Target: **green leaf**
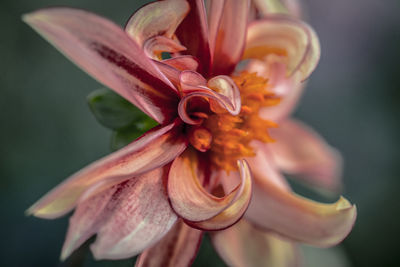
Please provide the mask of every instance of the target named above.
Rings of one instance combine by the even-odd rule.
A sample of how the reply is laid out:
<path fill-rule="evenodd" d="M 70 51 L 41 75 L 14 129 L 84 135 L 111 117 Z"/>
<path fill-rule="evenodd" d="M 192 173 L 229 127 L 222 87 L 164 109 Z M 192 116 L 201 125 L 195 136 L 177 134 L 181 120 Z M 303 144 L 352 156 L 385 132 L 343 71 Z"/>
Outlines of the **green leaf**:
<path fill-rule="evenodd" d="M 129 127 L 126 127 L 128 128 L 118 130 L 113 132 L 111 139 L 111 149 L 114 151 L 119 149 L 127 145 L 144 133 L 140 130 L 137 126 L 133 125 Z"/>
<path fill-rule="evenodd" d="M 110 90 L 104 88 L 95 91 L 88 95 L 88 102 L 91 110 L 94 115 L 99 122 L 104 126 L 111 129 L 116 130 L 124 128 L 132 124 L 136 121 L 141 121 L 148 116 L 144 113 L 122 97 Z"/>
<path fill-rule="evenodd" d="M 132 104 L 117 94 L 110 90 L 103 88 L 105 89 L 100 89 L 93 92 L 88 96 L 88 102 L 91 110 L 99 122 L 104 126 L 113 130 L 111 141 L 111 150 L 117 150 L 125 146 L 143 134 L 150 129 L 157 125 L 157 122 L 152 119 Z"/>
<path fill-rule="evenodd" d="M 119 149 L 127 145 L 150 129 L 156 126 L 157 124 L 154 120 L 148 119 L 146 119 L 122 129 L 117 130 L 113 132 L 111 140 L 111 149 L 114 151 Z"/>

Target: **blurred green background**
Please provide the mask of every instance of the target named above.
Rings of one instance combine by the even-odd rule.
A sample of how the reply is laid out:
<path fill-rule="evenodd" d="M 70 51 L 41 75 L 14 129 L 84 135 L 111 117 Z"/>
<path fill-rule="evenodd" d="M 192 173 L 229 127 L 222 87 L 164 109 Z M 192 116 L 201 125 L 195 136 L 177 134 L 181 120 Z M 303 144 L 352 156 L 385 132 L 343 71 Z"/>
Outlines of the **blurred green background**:
<path fill-rule="evenodd" d="M 73 266 L 73 260 L 62 264 L 58 260 L 68 222 L 68 217 L 51 221 L 24 216 L 24 210 L 46 192 L 72 173 L 96 159 L 109 153 L 110 132 L 95 121 L 86 103 L 86 96 L 100 85 L 70 62 L 21 21 L 21 15 L 42 7 L 57 5 L 64 5 L 87 9 L 102 15 L 122 25 L 143 2 L 130 0 L 109 1 L 83 0 L 12 0 L 0 0 L 0 126 L 0 178 L 0 203 L 2 211 L 0 233 L 0 266 Z M 310 80 L 305 94 L 295 115 L 313 127 L 344 154 L 345 161 L 344 182 L 346 186 L 345 196 L 352 202 L 357 204 L 359 215 L 353 231 L 340 248 L 341 256 L 347 258 L 348 266 L 400 266 L 398 254 L 400 233 L 400 196 L 397 192 L 400 185 L 399 145 L 400 129 L 400 75 L 398 65 L 400 61 L 400 0 L 338 0 L 334 1 L 304 0 L 307 18 L 319 35 L 322 47 L 322 55 L 320 63 Z M 206 241 L 194 266 L 225 266 Z M 89 266 L 132 266 L 132 260 L 113 263 L 107 261 L 95 262 L 83 251 L 83 260 Z M 328 267 L 327 254 L 320 250 L 316 256 Z M 79 260 L 79 255 L 75 255 L 75 260 Z"/>

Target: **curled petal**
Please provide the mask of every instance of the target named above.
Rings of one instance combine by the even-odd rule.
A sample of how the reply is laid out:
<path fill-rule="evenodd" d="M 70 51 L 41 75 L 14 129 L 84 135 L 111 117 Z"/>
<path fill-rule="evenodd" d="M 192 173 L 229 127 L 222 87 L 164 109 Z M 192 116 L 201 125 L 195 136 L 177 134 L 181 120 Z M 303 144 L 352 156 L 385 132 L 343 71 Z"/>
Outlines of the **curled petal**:
<path fill-rule="evenodd" d="M 225 112 L 227 111 L 233 115 L 236 115 L 240 113 L 241 105 L 240 93 L 238 88 L 234 82 L 230 77 L 222 75 L 214 77 L 207 82 L 207 86 L 205 86 L 206 80 L 198 73 L 191 71 L 184 71 L 181 75 L 181 87 L 185 96 L 181 100 L 178 106 L 178 113 L 183 121 L 189 124 L 199 124 L 203 119 L 192 119 L 188 113 L 187 115 L 187 106 L 190 99 L 197 98 L 205 98 L 209 100 L 211 105 L 211 109 L 215 112 Z"/>
<path fill-rule="evenodd" d="M 162 61 L 163 63 L 171 66 L 176 68 L 177 69 L 182 71 L 187 70 L 196 71 L 199 65 L 199 63 L 195 57 L 187 55 L 182 55 L 184 56 L 178 56 L 168 59 L 166 59 Z"/>
<path fill-rule="evenodd" d="M 147 39 L 143 46 L 144 51 L 148 57 L 152 58 L 156 60 L 160 59 L 162 51 L 163 52 L 165 52 L 174 53 L 186 50 L 186 48 L 175 41 L 169 38 L 167 38 L 163 36 L 156 36 L 149 39 Z"/>
<path fill-rule="evenodd" d="M 170 162 L 185 150 L 187 143 L 185 137 L 181 135 L 181 127 L 178 123 L 174 123 L 161 128 L 159 127 L 148 132 L 140 138 L 120 150 L 109 155 L 93 163 L 72 176 L 43 197 L 31 207 L 27 211 L 28 214 L 32 214 L 38 217 L 51 219 L 61 216 L 72 210 L 79 199 L 89 188 L 109 178 L 112 182 L 108 184 L 110 186 L 116 183 L 144 173 L 164 165 Z M 94 194 L 84 194 L 88 197 Z M 104 186 L 95 187 L 105 189 Z"/>
<path fill-rule="evenodd" d="M 183 92 L 187 94 L 187 93 L 192 92 L 197 90 L 197 87 L 202 86 L 206 86 L 207 82 L 207 80 L 200 74 L 194 71 L 184 71 L 181 73 L 180 80 L 181 88 Z"/>
<path fill-rule="evenodd" d="M 341 187 L 340 175 L 341 173 L 341 158 L 339 153 L 331 147 L 313 130 L 301 123 L 295 120 L 285 120 L 279 123 L 279 128 L 271 129 L 271 135 L 277 142 L 268 144 L 267 148 L 271 151 L 274 161 L 280 169 L 290 174 L 299 175 L 304 181 L 316 186 L 333 191 L 338 191 Z"/>
<path fill-rule="evenodd" d="M 246 213 L 246 217 L 258 226 L 278 233 L 282 235 L 298 241 L 317 246 L 324 247 L 332 246 L 343 240 L 348 234 L 352 228 L 356 218 L 356 207 L 350 204 L 349 201 L 342 197 L 335 203 L 331 204 L 323 204 L 312 201 L 299 196 L 277 184 L 267 176 L 268 173 L 262 176 L 254 172 L 254 181 L 253 198 Z M 264 165 L 271 164 L 271 162 L 265 162 Z M 252 168 L 251 161 L 249 166 Z M 269 169 L 273 170 L 272 165 Z"/>
<path fill-rule="evenodd" d="M 301 258 L 297 246 L 293 243 L 275 236 L 273 233 L 265 232 L 259 230 L 243 219 L 233 226 L 225 230 L 211 233 L 211 237 L 212 243 L 214 247 L 223 260 L 230 266 L 241 266 L 245 267 L 249 266 L 256 267 L 296 267 L 300 266 Z"/>
<path fill-rule="evenodd" d="M 181 71 L 178 69 L 168 64 L 167 64 L 163 61 L 156 61 L 155 59 L 155 63 L 160 70 L 174 85 L 179 86 L 180 78 Z"/>
<path fill-rule="evenodd" d="M 155 63 L 162 73 L 178 88 L 179 88 L 181 82 L 180 80 L 182 71 L 184 71 L 189 70 L 194 72 L 197 68 L 198 66 L 198 62 L 194 57 L 190 56 L 178 56 L 176 57 L 160 61 L 154 60 Z"/>
<path fill-rule="evenodd" d="M 210 30 L 213 34 L 216 33 L 215 40 L 211 41 L 214 45 L 212 52 L 213 64 L 213 69 L 212 71 L 213 75 L 224 74 L 230 74 L 234 69 L 237 63 L 241 58 L 246 40 L 247 24 L 249 9 L 250 4 L 248 0 L 236 1 L 238 0 L 225 0 L 223 10 L 220 14 L 221 16 L 219 20 L 215 19 L 218 24 L 217 29 L 214 28 Z M 214 23 L 212 27 L 216 26 Z"/>
<path fill-rule="evenodd" d="M 187 150 L 184 154 L 175 159 L 171 167 L 168 179 L 168 195 L 173 209 L 179 216 L 188 221 L 196 222 L 210 219 L 227 209 L 242 197 L 243 193 L 248 193 L 248 189 L 249 183 L 244 182 L 237 186 L 233 191 L 221 198 L 212 195 L 206 191 L 200 183 L 197 173 L 198 163 L 197 157 L 194 151 Z M 245 178 L 250 179 L 247 175 Z"/>
<path fill-rule="evenodd" d="M 179 26 L 176 32 L 176 34 L 180 41 L 187 49 L 187 53 L 194 56 L 199 59 L 200 62 L 199 71 L 205 75 L 207 75 L 210 69 L 211 63 L 211 54 L 210 52 L 206 14 L 203 0 L 188 0 L 190 7 L 190 12 L 185 18 Z"/>
<path fill-rule="evenodd" d="M 158 122 L 163 123 L 170 121 L 176 114 L 176 105 L 178 100 L 177 91 L 171 83 L 145 55 L 141 48 L 133 40 L 128 37 L 124 31 L 112 22 L 86 11 L 69 8 L 48 8 L 28 14 L 23 17 L 24 21 L 31 26 L 74 62 L 100 82 L 112 89 L 134 104 Z"/>
<path fill-rule="evenodd" d="M 238 192 L 239 197 L 237 199 L 233 204 L 214 217 L 210 219 L 204 221 L 196 222 L 185 221 L 186 223 L 195 228 L 208 231 L 225 229 L 231 226 L 241 219 L 247 208 L 250 202 L 252 194 L 252 186 L 251 175 L 249 167 L 246 161 L 242 160 L 238 160 L 238 165 L 240 173 L 241 180 L 241 184 L 244 185 L 241 192 Z"/>
<path fill-rule="evenodd" d="M 134 178 L 121 185 L 111 199 L 106 209 L 112 213 L 106 218 L 101 218 L 103 224 L 98 228 L 96 241 L 91 245 L 91 249 L 96 259 L 119 259 L 131 257 L 138 254 L 146 248 L 152 246 L 164 236 L 176 222 L 177 218 L 175 214 L 170 207 L 166 194 L 163 182 L 168 174 L 168 166 L 147 173 L 140 177 Z"/>
<path fill-rule="evenodd" d="M 144 6 L 134 13 L 125 26 L 125 32 L 142 47 L 145 41 L 156 36 L 164 36 L 171 39 L 177 27 L 188 13 L 190 8 L 188 4 L 185 0 L 167 0 L 163 1 L 157 1 Z"/>
<path fill-rule="evenodd" d="M 166 267 L 184 267 L 189 266 L 193 263 L 199 248 L 203 236 L 203 232 L 185 225 L 180 219 L 162 240 L 160 240 L 157 244 L 150 248 L 145 250 L 137 259 L 135 267 L 157 267 L 161 266 Z"/>
<path fill-rule="evenodd" d="M 300 71 L 303 80 L 307 79 L 315 68 L 319 60 L 320 54 L 320 45 L 317 35 L 311 27 L 303 22 L 286 16 L 272 15 L 267 18 L 253 22 L 249 25 L 248 30 L 244 58 L 254 58 L 261 59 L 270 54 L 276 54 L 286 56 L 288 61 L 287 66 L 289 76 L 298 71 Z"/>
<path fill-rule="evenodd" d="M 228 76 L 223 75 L 219 75 L 210 79 L 207 84 L 207 86 L 220 95 L 224 96 L 229 99 L 230 104 L 231 108 L 232 109 L 228 110 L 232 115 L 237 115 L 240 113 L 241 105 L 240 91 L 232 79 Z M 224 107 L 227 105 L 221 104 L 219 100 L 215 101 L 222 107 Z M 213 108 L 213 102 L 211 102 L 211 108 Z"/>

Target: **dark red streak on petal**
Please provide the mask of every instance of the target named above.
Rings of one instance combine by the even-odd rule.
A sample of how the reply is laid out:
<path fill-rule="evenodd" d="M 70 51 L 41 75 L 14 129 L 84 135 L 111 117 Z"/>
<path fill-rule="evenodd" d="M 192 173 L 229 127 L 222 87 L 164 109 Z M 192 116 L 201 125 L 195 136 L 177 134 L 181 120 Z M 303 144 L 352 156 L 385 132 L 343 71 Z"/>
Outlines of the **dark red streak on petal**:
<path fill-rule="evenodd" d="M 92 42 L 89 46 L 95 51 L 102 57 L 108 61 L 123 69 L 136 78 L 142 82 L 150 86 L 155 89 L 149 95 L 149 91 L 139 87 L 135 88 L 143 95 L 151 99 L 151 101 L 157 104 L 161 102 L 163 103 L 159 104 L 165 108 L 170 107 L 169 109 L 176 114 L 177 111 L 178 97 L 175 90 L 166 84 L 158 78 L 152 75 L 148 72 L 127 58 L 123 55 L 108 47 L 100 43 Z M 168 114 L 168 117 L 176 117 L 171 114 Z"/>

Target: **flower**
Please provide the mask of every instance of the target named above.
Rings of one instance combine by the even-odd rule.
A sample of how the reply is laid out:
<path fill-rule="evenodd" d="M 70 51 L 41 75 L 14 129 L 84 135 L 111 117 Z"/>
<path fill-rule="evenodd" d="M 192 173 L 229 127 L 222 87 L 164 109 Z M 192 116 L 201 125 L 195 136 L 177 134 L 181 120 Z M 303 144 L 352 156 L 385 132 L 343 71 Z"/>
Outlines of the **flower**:
<path fill-rule="evenodd" d="M 228 264 L 236 266 L 288 266 L 297 263 L 296 245 L 290 239 L 322 247 L 336 245 L 350 232 L 356 216 L 356 207 L 341 197 L 335 204 L 322 204 L 301 197 L 293 193 L 278 169 L 294 174 L 302 174 L 309 182 L 331 188 L 338 186 L 336 153 L 313 132 L 288 116 L 299 96 L 305 80 L 316 66 L 319 56 L 319 43 L 314 31 L 306 24 L 288 15 L 263 13 L 266 17 L 252 21 L 254 12 L 248 1 L 207 1 L 206 6 L 202 0 L 165 0 L 145 5 L 130 18 L 124 30 L 107 20 L 89 12 L 70 8 L 52 8 L 40 10 L 24 16 L 25 21 L 85 71 L 135 105 L 160 124 L 123 148 L 77 172 L 29 208 L 28 213 L 43 218 L 57 218 L 75 209 L 60 258 L 65 259 L 92 235 L 98 234 L 91 248 L 96 259 L 119 259 L 141 254 L 136 266 L 187 266 L 193 261 L 204 231 L 212 231 L 211 237 L 217 251 Z M 166 51 L 172 58 L 162 59 Z M 260 10 L 260 1 L 254 1 L 255 6 Z"/>

